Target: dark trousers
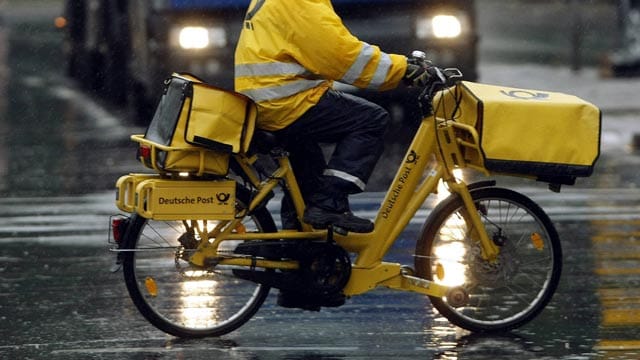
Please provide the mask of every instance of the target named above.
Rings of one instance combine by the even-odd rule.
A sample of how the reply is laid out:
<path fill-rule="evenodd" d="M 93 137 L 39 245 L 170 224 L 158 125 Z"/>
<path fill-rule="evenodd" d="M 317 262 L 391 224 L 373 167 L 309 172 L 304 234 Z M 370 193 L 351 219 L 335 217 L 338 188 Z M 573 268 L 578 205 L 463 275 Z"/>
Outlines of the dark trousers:
<path fill-rule="evenodd" d="M 306 202 L 330 211 L 343 212 L 349 210 L 347 195 L 362 191 L 384 149 L 383 137 L 389 121 L 389 115 L 385 109 L 364 99 L 334 90 L 328 90 L 318 103 L 287 128 L 276 132 L 279 141 L 285 144 L 285 148 L 290 154 L 290 161 Z M 327 164 L 321 148 L 320 143 L 336 144 Z M 290 201 L 286 195 L 283 204 L 283 213 L 291 209 Z"/>

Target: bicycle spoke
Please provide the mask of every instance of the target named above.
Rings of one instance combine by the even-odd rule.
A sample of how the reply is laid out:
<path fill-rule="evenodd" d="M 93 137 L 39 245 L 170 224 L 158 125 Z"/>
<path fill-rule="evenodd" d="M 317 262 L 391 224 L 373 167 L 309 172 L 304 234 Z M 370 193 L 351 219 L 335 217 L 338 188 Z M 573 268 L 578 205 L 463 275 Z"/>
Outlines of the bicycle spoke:
<path fill-rule="evenodd" d="M 135 214 L 129 225 L 133 228 L 127 232 L 131 238 L 127 242 L 133 251 L 125 252 L 123 267 L 127 288 L 135 305 L 148 321 L 160 329 L 175 336 L 186 337 L 216 336 L 228 333 L 248 321 L 264 302 L 269 291 L 268 287 L 232 276 L 233 267 L 204 269 L 190 265 L 189 256 L 201 240 L 199 234 L 209 231 L 218 222 L 186 219 L 175 221 L 163 221 L 147 220 Z M 267 209 L 262 209 L 255 212 L 243 222 L 248 232 L 275 231 L 276 227 Z M 237 192 L 237 201 L 248 197 L 248 192 Z M 232 252 L 238 242 L 229 242 L 228 251 Z"/>
<path fill-rule="evenodd" d="M 478 240 L 468 236 L 474 232 L 464 221 L 464 205 L 459 197 L 452 197 L 436 208 L 428 220 L 421 242 L 416 247 L 416 267 L 419 275 L 423 275 L 438 283 L 447 284 L 448 279 L 435 276 L 444 266 L 446 275 L 452 268 L 461 267 L 464 280 L 461 284 L 469 295 L 468 303 L 460 308 L 452 308 L 442 299 L 432 297 L 432 302 L 437 309 L 456 325 L 472 330 L 492 331 L 508 329 L 522 325 L 539 313 L 550 299 L 559 281 L 561 252 L 555 229 L 542 210 L 529 199 L 510 190 L 495 188 L 484 188 L 471 193 L 489 237 L 500 248 L 496 261 L 490 262 L 483 258 Z M 457 255 L 440 249 L 452 248 L 453 244 L 460 244 Z M 429 259 L 432 265 L 426 266 L 421 264 Z M 429 258 L 420 258 L 424 254 L 428 254 Z M 430 270 L 424 274 L 423 269 Z"/>

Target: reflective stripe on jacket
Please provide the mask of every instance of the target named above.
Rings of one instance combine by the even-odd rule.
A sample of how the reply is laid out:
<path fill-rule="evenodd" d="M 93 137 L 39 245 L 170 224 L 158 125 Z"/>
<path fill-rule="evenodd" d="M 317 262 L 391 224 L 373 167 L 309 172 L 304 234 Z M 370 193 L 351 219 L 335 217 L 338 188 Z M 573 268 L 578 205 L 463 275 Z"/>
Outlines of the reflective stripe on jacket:
<path fill-rule="evenodd" d="M 377 46 L 360 41 L 349 32 L 333 9 L 330 0 L 252 0 L 248 10 L 235 54 L 235 89 L 256 101 L 259 107 L 258 127 L 268 130 L 279 130 L 289 125 L 316 103 L 335 80 L 350 84 L 363 89 L 386 90 L 396 87 L 406 72 L 406 56 L 383 53 Z"/>

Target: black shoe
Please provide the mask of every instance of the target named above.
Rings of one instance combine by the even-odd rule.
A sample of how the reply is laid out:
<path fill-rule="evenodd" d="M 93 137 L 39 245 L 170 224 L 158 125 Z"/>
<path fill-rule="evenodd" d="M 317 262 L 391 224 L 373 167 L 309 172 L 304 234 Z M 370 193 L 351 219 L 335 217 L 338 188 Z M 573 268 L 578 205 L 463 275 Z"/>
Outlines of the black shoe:
<path fill-rule="evenodd" d="M 303 220 L 316 229 L 326 229 L 330 225 L 338 227 L 348 231 L 359 233 L 365 233 L 372 232 L 374 228 L 374 224 L 370 220 L 357 217 L 349 211 L 345 212 L 333 212 L 314 206 L 310 206 L 305 209 Z"/>

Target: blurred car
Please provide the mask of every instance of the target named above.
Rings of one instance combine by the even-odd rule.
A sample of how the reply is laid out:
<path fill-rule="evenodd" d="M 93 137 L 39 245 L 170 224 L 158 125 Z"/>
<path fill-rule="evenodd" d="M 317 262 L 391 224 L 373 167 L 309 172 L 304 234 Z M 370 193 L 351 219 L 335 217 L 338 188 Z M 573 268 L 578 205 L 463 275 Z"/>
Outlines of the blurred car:
<path fill-rule="evenodd" d="M 65 16 L 67 25 L 65 47 L 69 75 L 101 97 L 120 106 L 127 106 L 136 123 L 144 125 L 150 121 L 151 114 L 161 94 L 163 80 L 175 72 L 189 72 L 216 86 L 229 89 L 233 88 L 233 57 L 236 41 L 249 0 L 67 0 Z M 425 50 L 432 61 L 442 67 L 459 67 L 469 81 L 477 78 L 477 35 L 474 1 L 460 0 L 333 0 L 332 4 L 349 29 L 362 40 L 379 45 L 386 52 L 407 54 L 414 50 Z M 369 93 L 337 84 L 340 89 L 358 93 L 384 105 L 406 101 L 406 89 L 382 93 Z"/>

